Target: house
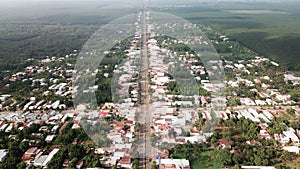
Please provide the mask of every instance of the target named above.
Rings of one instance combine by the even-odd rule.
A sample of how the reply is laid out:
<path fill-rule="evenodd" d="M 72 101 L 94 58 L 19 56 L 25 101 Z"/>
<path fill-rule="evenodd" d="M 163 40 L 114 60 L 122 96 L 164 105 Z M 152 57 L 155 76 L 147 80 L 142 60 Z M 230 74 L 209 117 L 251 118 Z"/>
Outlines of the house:
<path fill-rule="evenodd" d="M 42 155 L 40 156 L 36 159 L 35 160 L 33 165 L 37 167 L 40 166 L 42 166 L 44 161 L 45 161 L 48 156 L 49 155 Z"/>
<path fill-rule="evenodd" d="M 54 149 L 47 155 L 42 155 L 35 159 L 34 163 L 33 165 L 37 167 L 46 167 L 53 157 L 59 150 L 60 149 Z"/>
<path fill-rule="evenodd" d="M 270 120 L 263 114 L 259 114 L 259 118 L 263 119 L 265 123 L 270 123 Z"/>
<path fill-rule="evenodd" d="M 298 144 L 299 144 L 299 139 L 295 133 L 296 132 L 292 129 L 290 127 L 288 131 L 283 131 L 283 135 L 284 135 L 281 139 L 285 141 L 283 142 L 288 142 L 290 139 L 293 143 Z"/>
<path fill-rule="evenodd" d="M 46 126 L 41 126 L 39 130 L 39 131 L 43 131 L 48 132 L 48 127 Z"/>
<path fill-rule="evenodd" d="M 27 150 L 25 153 L 25 154 L 36 155 L 38 152 L 39 151 L 37 147 L 31 147 L 28 149 Z"/>
<path fill-rule="evenodd" d="M 73 145 L 77 145 L 78 141 L 78 139 L 76 137 L 72 142 L 71 144 Z"/>
<path fill-rule="evenodd" d="M 253 114 L 246 110 L 241 110 L 240 112 L 242 116 L 243 116 L 247 119 L 249 119 L 255 122 L 259 123 L 261 121 L 259 119 L 253 116 Z"/>
<path fill-rule="evenodd" d="M 48 135 L 45 140 L 48 144 L 49 143 L 52 142 L 52 141 L 55 137 L 55 135 Z"/>
<path fill-rule="evenodd" d="M 55 125 L 51 130 L 52 133 L 55 133 L 57 130 L 58 129 L 59 125 Z"/>
<path fill-rule="evenodd" d="M 271 120 L 275 117 L 267 110 L 263 110 L 263 112 L 264 116 L 268 118 L 270 120 Z"/>
<path fill-rule="evenodd" d="M 0 149 L 0 162 L 3 162 L 5 159 L 8 153 L 8 150 L 6 149 Z"/>
<path fill-rule="evenodd" d="M 267 105 L 266 104 L 266 102 L 262 100 L 255 100 L 255 104 L 261 106 Z"/>
<path fill-rule="evenodd" d="M 231 148 L 231 146 L 228 140 L 224 139 L 220 139 L 218 140 L 219 146 L 221 149 L 227 148 Z"/>
<path fill-rule="evenodd" d="M 69 118 L 73 118 L 74 117 L 74 113 L 66 113 L 61 119 L 62 124 L 63 123 Z"/>
<path fill-rule="evenodd" d="M 109 112 L 101 112 L 99 115 L 100 118 L 104 118 L 108 116 Z"/>
<path fill-rule="evenodd" d="M 208 103 L 208 102 L 204 96 L 201 96 L 200 101 L 201 99 L 201 104 L 204 105 Z"/>
<path fill-rule="evenodd" d="M 0 96 L 0 100 L 3 102 L 7 100 L 7 98 L 11 97 L 12 96 L 7 94 L 3 94 L 1 95 Z"/>
<path fill-rule="evenodd" d="M 286 102 L 286 101 L 290 100 L 291 95 L 290 97 L 290 95 L 278 94 L 275 96 L 276 99 L 282 102 Z"/>
<path fill-rule="evenodd" d="M 5 130 L 8 125 L 8 124 L 4 122 L 3 121 L 1 126 L 0 124 L 0 131 L 1 131 Z"/>
<path fill-rule="evenodd" d="M 117 161 L 117 160 L 109 158 L 102 158 L 104 159 L 100 159 L 100 162 L 103 167 L 107 168 L 111 168 L 116 165 Z"/>
<path fill-rule="evenodd" d="M 66 122 L 60 127 L 59 132 L 60 134 L 62 132 L 69 123 L 68 121 Z"/>
<path fill-rule="evenodd" d="M 63 166 L 64 167 L 68 167 L 69 161 L 69 159 L 64 159 L 62 167 Z"/>
<path fill-rule="evenodd" d="M 182 105 L 185 106 L 191 106 L 194 104 L 190 101 L 175 101 L 174 105 L 176 105 L 176 104 L 180 106 Z"/>
<path fill-rule="evenodd" d="M 163 150 L 160 155 L 161 160 L 162 159 L 166 159 L 169 158 L 169 151 L 167 150 Z"/>
<path fill-rule="evenodd" d="M 82 159 L 80 160 L 76 163 L 76 169 L 81 169 L 83 165 L 84 161 Z"/>
<path fill-rule="evenodd" d="M 205 112 L 202 113 L 203 118 L 204 118 L 209 121 L 210 120 L 213 118 L 211 117 L 210 113 L 205 111 Z"/>
<path fill-rule="evenodd" d="M 253 140 L 249 141 L 250 140 L 246 141 L 247 144 L 252 145 L 260 145 L 262 144 L 258 141 Z"/>
<path fill-rule="evenodd" d="M 161 169 L 190 169 L 190 165 L 188 160 L 184 159 L 157 159 L 156 162 L 157 165 L 158 163 L 158 168 Z"/>
<path fill-rule="evenodd" d="M 255 104 L 252 99 L 248 98 L 240 98 L 241 105 L 242 104 L 243 104 L 247 106 L 255 106 Z"/>
<path fill-rule="evenodd" d="M 246 67 L 242 64 L 234 64 L 235 67 L 239 69 L 242 69 Z"/>
<path fill-rule="evenodd" d="M 271 137 L 269 133 L 265 130 L 260 130 L 259 136 L 260 134 L 261 138 L 267 139 L 271 139 Z"/>
<path fill-rule="evenodd" d="M 218 118 L 222 118 L 220 119 L 227 120 L 228 118 L 228 117 L 225 111 L 215 111 L 215 113 L 217 117 Z"/>
<path fill-rule="evenodd" d="M 59 149 L 55 149 L 57 148 L 53 149 L 45 159 L 42 164 L 43 167 L 44 165 L 44 167 L 48 165 L 48 164 L 56 153 L 60 150 Z"/>
<path fill-rule="evenodd" d="M 192 144 L 201 142 L 201 141 L 204 139 L 200 137 L 202 136 L 193 136 L 189 137 L 185 137 L 185 142 L 188 143 L 188 142 L 192 143 Z"/>
<path fill-rule="evenodd" d="M 14 125 L 14 123 L 10 123 L 9 126 L 5 129 L 5 133 L 6 131 L 7 133 L 11 131 L 13 129 Z"/>
<path fill-rule="evenodd" d="M 300 148 L 297 146 L 285 146 L 284 145 L 283 150 L 290 152 L 299 154 L 300 150 Z"/>
<path fill-rule="evenodd" d="M 131 157 L 129 156 L 125 156 L 121 158 L 118 162 L 117 166 L 121 168 L 131 168 L 132 164 L 131 161 Z"/>

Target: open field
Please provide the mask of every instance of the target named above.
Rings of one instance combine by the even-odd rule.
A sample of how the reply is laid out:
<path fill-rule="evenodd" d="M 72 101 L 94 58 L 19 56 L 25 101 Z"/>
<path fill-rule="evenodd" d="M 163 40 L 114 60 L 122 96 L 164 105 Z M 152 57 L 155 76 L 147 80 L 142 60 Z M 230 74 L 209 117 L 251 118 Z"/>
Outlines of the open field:
<path fill-rule="evenodd" d="M 224 10 L 225 12 L 229 12 L 235 14 L 288 14 L 290 13 L 278 11 L 268 10 Z"/>
<path fill-rule="evenodd" d="M 0 61 L 2 62 L 7 58 L 17 57 L 20 60 L 30 57 L 43 57 L 47 55 L 55 55 L 67 53 L 75 49 L 79 50 L 92 33 L 103 25 L 113 20 L 126 15 L 135 13 L 142 8 L 142 2 L 138 1 L 131 1 L 127 4 L 117 0 L 112 1 L 104 0 L 90 3 L 77 1 L 71 2 L 63 2 L 59 4 L 48 2 L 41 2 L 33 4 L 21 3 L 14 6 L 4 7 L 0 6 Z M 191 1 L 167 0 L 165 1 L 149 0 L 149 7 L 150 11 L 169 13 L 186 19 L 193 23 L 200 24 L 212 25 L 221 32 L 236 40 L 260 54 L 280 62 L 288 70 L 300 71 L 299 61 L 300 51 L 300 9 L 299 11 L 300 2 L 286 2 L 282 3 L 270 2 L 242 2 L 238 3 L 234 2 L 217 2 L 189 0 Z M 8 68 L 7 63 L 0 63 L 2 68 Z"/>
<path fill-rule="evenodd" d="M 285 66 L 286 70 L 292 70 L 299 71 L 300 69 L 299 63 L 300 59 L 300 21 L 299 2 L 275 3 L 232 3 L 228 2 L 220 3 L 216 4 L 199 4 L 199 6 L 187 7 L 178 7 L 166 10 L 162 10 L 162 12 L 167 12 L 184 18 L 194 23 L 211 25 L 215 25 L 218 29 L 231 38 L 236 40 L 249 47 L 258 53 L 275 60 Z"/>
<path fill-rule="evenodd" d="M 28 65 L 32 64 L 31 61 L 27 61 L 28 58 L 44 58 L 47 56 L 61 56 L 69 54 L 75 50 L 80 51 L 83 45 L 93 33 L 104 25 L 115 19 L 135 12 L 134 5 L 131 7 L 127 4 L 117 3 L 117 5 L 109 5 L 108 1 L 104 1 L 92 3 L 76 2 L 63 2 L 58 5 L 50 2 L 37 2 L 39 3 L 29 2 L 25 4 L 21 2 L 17 4 L 6 4 L 6 7 L 1 5 L 0 10 L 0 70 L 12 70 L 17 71 Z M 124 8 L 127 10 L 119 10 Z"/>

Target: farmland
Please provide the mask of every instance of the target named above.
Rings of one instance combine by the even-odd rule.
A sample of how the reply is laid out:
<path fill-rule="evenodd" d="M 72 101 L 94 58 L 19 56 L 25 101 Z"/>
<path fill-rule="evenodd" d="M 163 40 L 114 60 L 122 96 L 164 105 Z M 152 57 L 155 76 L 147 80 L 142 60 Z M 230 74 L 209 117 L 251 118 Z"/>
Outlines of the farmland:
<path fill-rule="evenodd" d="M 18 64 L 14 63 L 15 59 L 23 67 L 27 58 L 49 56 L 54 56 L 67 53 L 75 49 L 80 50 L 85 41 L 98 29 L 103 25 L 115 19 L 126 15 L 135 13 L 143 5 L 139 2 L 132 2 L 128 4 L 118 2 L 112 3 L 105 1 L 88 3 L 76 2 L 70 3 L 68 2 L 57 4 L 49 2 L 37 3 L 30 5 L 21 4 L 7 8 L 2 7 L 0 21 L 0 62 L 2 69 L 14 69 L 18 68 Z M 153 0 L 149 2 L 149 10 L 156 12 L 170 13 L 186 19 L 193 23 L 214 26 L 218 31 L 223 33 L 253 50 L 257 53 L 263 55 L 279 62 L 284 66 L 285 70 L 300 71 L 299 61 L 300 47 L 300 11 L 298 10 L 299 2 L 285 2 L 285 4 L 272 2 L 243 2 L 239 3 L 231 2 L 219 2 L 215 3 L 207 1 L 159 1 Z M 27 8 L 21 8 L 22 5 Z"/>
<path fill-rule="evenodd" d="M 192 23 L 214 25 L 226 34 L 231 38 L 247 46 L 260 54 L 280 62 L 285 66 L 286 70 L 295 70 L 299 72 L 300 68 L 298 64 L 299 60 L 300 50 L 298 47 L 300 44 L 299 40 L 300 36 L 300 14 L 296 6 L 300 6 L 298 2 L 285 3 L 283 7 L 281 3 L 237 3 L 223 2 L 225 3 L 211 4 L 209 5 L 200 3 L 198 7 L 175 7 L 171 9 L 162 10 L 162 12 L 168 12 L 182 17 L 192 22 Z"/>

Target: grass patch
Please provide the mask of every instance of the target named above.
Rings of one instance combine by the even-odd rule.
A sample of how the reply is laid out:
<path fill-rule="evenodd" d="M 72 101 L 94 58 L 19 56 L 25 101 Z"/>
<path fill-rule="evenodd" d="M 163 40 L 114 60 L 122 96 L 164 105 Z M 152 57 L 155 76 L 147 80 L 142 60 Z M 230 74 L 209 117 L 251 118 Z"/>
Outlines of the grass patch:
<path fill-rule="evenodd" d="M 207 150 L 209 151 L 204 151 L 200 153 L 197 159 L 198 160 L 191 160 L 190 163 L 192 169 L 205 169 L 203 168 L 210 169 L 208 168 L 214 169 L 225 168 L 220 165 L 220 161 L 218 159 L 215 151 L 213 150 Z"/>

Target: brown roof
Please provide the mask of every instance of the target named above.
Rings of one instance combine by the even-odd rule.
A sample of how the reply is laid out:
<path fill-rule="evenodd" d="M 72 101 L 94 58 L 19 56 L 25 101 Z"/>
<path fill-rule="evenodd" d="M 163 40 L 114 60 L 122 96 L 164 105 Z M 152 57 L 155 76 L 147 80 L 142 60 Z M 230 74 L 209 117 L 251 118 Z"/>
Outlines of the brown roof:
<path fill-rule="evenodd" d="M 224 139 L 219 139 L 219 141 L 218 141 L 220 145 L 224 145 L 226 147 L 230 147 L 230 144 L 228 140 Z"/>
<path fill-rule="evenodd" d="M 67 126 L 69 122 L 65 122 L 61 127 L 59 130 L 60 134 L 61 133 L 63 129 Z"/>
<path fill-rule="evenodd" d="M 134 121 L 128 120 L 124 123 L 127 124 L 131 124 L 132 126 L 133 122 Z"/>
<path fill-rule="evenodd" d="M 63 162 L 64 164 L 68 164 L 69 163 L 69 159 L 65 159 Z"/>
<path fill-rule="evenodd" d="M 26 161 L 30 160 L 30 159 L 32 155 L 30 154 L 24 154 L 22 157 L 23 162 L 24 161 Z"/>
<path fill-rule="evenodd" d="M 83 164 L 83 160 L 79 160 L 76 164 L 76 166 L 82 165 Z"/>
<path fill-rule="evenodd" d="M 27 150 L 25 153 L 26 154 L 32 154 L 36 153 L 36 152 L 38 148 L 36 147 L 31 147 L 28 149 Z"/>
<path fill-rule="evenodd" d="M 124 157 L 121 159 L 120 159 L 119 163 L 122 164 L 130 164 L 131 162 L 131 157 L 126 156 Z"/>
<path fill-rule="evenodd" d="M 193 127 L 191 130 L 192 133 L 199 133 L 200 131 L 196 128 L 198 127 Z"/>
<path fill-rule="evenodd" d="M 168 158 L 169 156 L 169 151 L 167 150 L 163 150 L 160 156 L 160 158 L 164 159 L 162 158 Z"/>
<path fill-rule="evenodd" d="M 190 166 L 184 166 L 183 169 L 190 169 Z"/>
<path fill-rule="evenodd" d="M 160 166 L 159 164 L 159 169 L 176 169 L 176 165 L 174 164 L 161 164 Z"/>
<path fill-rule="evenodd" d="M 72 145 L 77 145 L 78 141 L 77 143 L 78 139 L 76 138 L 75 138 L 72 143 Z"/>

